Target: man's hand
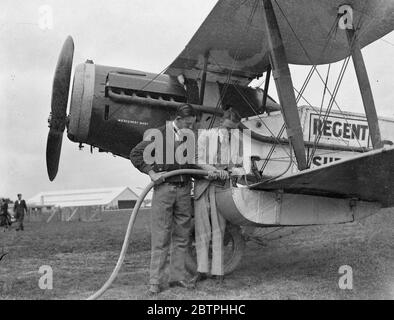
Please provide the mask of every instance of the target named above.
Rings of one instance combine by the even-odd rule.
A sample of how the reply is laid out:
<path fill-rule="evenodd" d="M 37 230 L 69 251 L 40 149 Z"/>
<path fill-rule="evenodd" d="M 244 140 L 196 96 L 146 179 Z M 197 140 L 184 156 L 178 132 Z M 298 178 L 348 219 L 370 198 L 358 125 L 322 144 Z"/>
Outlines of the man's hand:
<path fill-rule="evenodd" d="M 165 171 L 157 173 L 152 170 L 151 169 L 148 173 L 153 183 L 154 181 L 155 183 L 159 181 L 166 172 Z"/>
<path fill-rule="evenodd" d="M 209 170 L 208 173 L 207 179 L 210 180 L 214 180 L 218 178 L 218 176 L 216 170 Z"/>
<path fill-rule="evenodd" d="M 225 180 L 229 178 L 229 173 L 227 171 L 223 170 L 216 170 L 217 177 L 222 180 Z"/>

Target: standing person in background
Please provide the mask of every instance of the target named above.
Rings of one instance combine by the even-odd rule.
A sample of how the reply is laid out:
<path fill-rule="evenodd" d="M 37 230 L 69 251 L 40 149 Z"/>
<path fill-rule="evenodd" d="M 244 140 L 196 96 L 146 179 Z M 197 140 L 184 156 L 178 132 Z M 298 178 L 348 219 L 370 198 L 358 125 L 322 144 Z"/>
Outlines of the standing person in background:
<path fill-rule="evenodd" d="M 18 194 L 17 197 L 19 198 L 15 201 L 14 206 L 14 214 L 17 224 L 16 232 L 20 230 L 23 231 L 24 229 L 23 221 L 24 219 L 25 213 L 27 213 L 27 208 L 25 200 L 22 199 L 22 194 Z"/>
<path fill-rule="evenodd" d="M 6 200 L 6 199 L 1 198 L 3 199 L 0 199 L 0 226 L 4 226 L 5 229 L 9 229 L 8 228 L 11 224 L 10 215 L 9 217 L 8 210 L 8 204 Z"/>

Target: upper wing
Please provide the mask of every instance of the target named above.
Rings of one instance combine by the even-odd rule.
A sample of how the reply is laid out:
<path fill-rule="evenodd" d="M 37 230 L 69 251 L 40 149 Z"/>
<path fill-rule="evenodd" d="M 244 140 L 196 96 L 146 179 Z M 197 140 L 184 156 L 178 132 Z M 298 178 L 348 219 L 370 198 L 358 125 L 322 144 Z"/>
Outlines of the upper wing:
<path fill-rule="evenodd" d="M 209 51 L 208 72 L 208 79 L 224 82 L 230 74 L 232 80 L 237 80 L 241 83 L 247 83 L 264 72 L 269 64 L 269 54 L 267 38 L 265 32 L 261 0 L 219 0 L 204 22 L 200 27 L 186 47 L 165 72 L 171 75 L 178 75 L 182 73 L 189 78 L 197 79 L 204 65 L 204 55 Z M 380 38 L 394 29 L 394 1 L 390 0 L 323 0 L 272 0 L 273 5 L 283 40 L 289 64 L 314 65 L 332 63 L 343 59 L 349 55 L 349 47 L 345 33 L 342 29 L 333 34 L 331 41 L 327 44 L 328 36 L 336 20 L 339 5 L 350 4 L 354 11 L 354 25 L 360 28 L 358 32 L 361 46 L 363 47 Z"/>
<path fill-rule="evenodd" d="M 339 161 L 314 169 L 306 170 L 294 175 L 267 182 L 254 185 L 253 189 L 263 190 L 267 191 L 272 190 L 283 190 L 290 193 L 310 194 L 337 197 L 356 198 L 362 200 L 379 202 L 385 206 L 389 207 L 394 206 L 394 147 L 388 147 L 386 148 L 372 151 L 353 157 L 355 158 Z"/>

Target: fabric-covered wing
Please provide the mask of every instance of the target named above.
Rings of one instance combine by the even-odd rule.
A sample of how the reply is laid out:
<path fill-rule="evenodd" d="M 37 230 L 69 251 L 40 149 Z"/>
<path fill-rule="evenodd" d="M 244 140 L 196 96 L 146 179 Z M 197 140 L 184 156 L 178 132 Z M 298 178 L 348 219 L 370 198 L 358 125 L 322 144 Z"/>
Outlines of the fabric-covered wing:
<path fill-rule="evenodd" d="M 171 75 L 178 75 L 182 73 L 187 77 L 195 79 L 199 77 L 204 64 L 204 55 L 209 51 L 208 72 L 208 80 L 225 82 L 230 73 L 232 80 L 237 80 L 241 83 L 248 83 L 250 79 L 260 75 L 265 71 L 269 63 L 267 38 L 264 27 L 262 0 L 219 0 L 204 22 L 200 27 L 186 47 L 165 72 Z M 327 38 L 335 23 L 339 6 L 345 4 L 351 5 L 354 13 L 354 25 L 360 28 L 358 32 L 361 46 L 363 47 L 380 38 L 394 29 L 394 1 L 387 0 L 272 0 L 273 5 L 283 39 L 289 64 L 313 65 L 324 64 L 339 61 L 349 55 L 349 47 L 344 30 L 338 29 L 327 46 Z"/>
<path fill-rule="evenodd" d="M 394 147 L 389 147 L 372 151 L 355 157 L 351 159 L 339 161 L 319 168 L 307 170 L 291 176 L 278 179 L 270 182 L 254 185 L 253 189 L 263 190 L 267 191 L 272 190 L 283 190 L 290 193 L 310 194 L 346 198 L 356 198 L 362 200 L 379 202 L 384 206 L 390 207 L 394 206 Z"/>

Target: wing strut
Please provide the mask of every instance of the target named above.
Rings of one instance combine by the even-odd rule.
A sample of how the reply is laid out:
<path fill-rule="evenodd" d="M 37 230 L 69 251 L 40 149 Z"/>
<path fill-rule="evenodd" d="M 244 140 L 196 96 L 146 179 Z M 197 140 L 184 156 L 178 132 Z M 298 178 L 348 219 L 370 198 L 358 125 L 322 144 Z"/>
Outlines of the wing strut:
<path fill-rule="evenodd" d="M 204 56 L 204 64 L 202 78 L 201 82 L 200 95 L 200 104 L 203 105 L 204 98 L 205 92 L 206 82 L 207 74 L 207 70 L 209 55 L 209 51 L 207 51 Z"/>
<path fill-rule="evenodd" d="M 357 35 L 353 28 L 351 29 L 346 29 L 348 39 L 351 49 L 352 58 L 357 77 L 365 111 L 368 123 L 372 144 L 374 149 L 377 149 L 383 147 L 378 121 L 378 119 L 373 96 L 367 72 L 363 57 L 361 51 Z"/>
<path fill-rule="evenodd" d="M 266 74 L 264 90 L 264 94 L 262 104 L 262 111 L 263 113 L 267 111 L 266 105 L 268 96 L 269 85 L 270 81 L 271 71 L 271 67 L 270 65 L 267 69 Z"/>
<path fill-rule="evenodd" d="M 284 120 L 286 125 L 288 138 L 290 139 L 297 161 L 299 170 L 303 170 L 307 168 L 302 128 L 299 117 L 291 76 L 283 43 L 277 20 L 272 5 L 271 0 L 263 0 L 263 10 L 266 30 L 270 52 L 270 58 L 273 77 L 275 81 Z"/>

